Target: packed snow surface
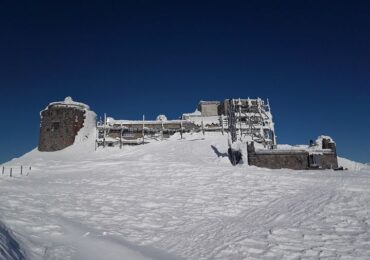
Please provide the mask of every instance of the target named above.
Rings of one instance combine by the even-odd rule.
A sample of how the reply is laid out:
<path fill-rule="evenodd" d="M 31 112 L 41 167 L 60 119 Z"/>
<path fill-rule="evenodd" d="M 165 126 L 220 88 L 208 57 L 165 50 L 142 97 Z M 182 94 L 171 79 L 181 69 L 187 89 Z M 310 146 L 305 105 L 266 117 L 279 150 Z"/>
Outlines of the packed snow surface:
<path fill-rule="evenodd" d="M 179 135 L 165 141 L 136 146 L 126 146 L 121 150 L 117 148 L 107 148 L 96 151 L 85 149 L 91 143 L 87 141 L 58 152 L 41 153 L 36 150 L 6 164 L 4 174 L 0 176 L 0 220 L 12 233 L 31 259 L 286 259 L 339 259 L 370 259 L 370 167 L 346 171 L 316 171 L 271 170 L 241 165 L 233 167 L 227 157 L 227 136 L 208 134 L 204 135 L 188 135 L 181 141 Z M 20 165 L 24 170 L 20 176 Z M 8 176 L 12 166 L 12 177 Z"/>

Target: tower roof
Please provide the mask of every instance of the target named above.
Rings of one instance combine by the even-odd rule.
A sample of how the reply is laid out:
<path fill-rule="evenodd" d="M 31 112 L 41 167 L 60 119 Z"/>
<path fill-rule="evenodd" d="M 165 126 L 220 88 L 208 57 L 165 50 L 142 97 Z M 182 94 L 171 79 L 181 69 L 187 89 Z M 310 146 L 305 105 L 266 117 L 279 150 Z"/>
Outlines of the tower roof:
<path fill-rule="evenodd" d="M 89 106 L 83 103 L 79 102 L 77 102 L 73 101 L 72 97 L 69 96 L 65 98 L 64 101 L 53 102 L 48 105 L 48 107 L 57 106 L 75 107 L 76 108 L 85 109 L 89 110 L 90 108 Z"/>

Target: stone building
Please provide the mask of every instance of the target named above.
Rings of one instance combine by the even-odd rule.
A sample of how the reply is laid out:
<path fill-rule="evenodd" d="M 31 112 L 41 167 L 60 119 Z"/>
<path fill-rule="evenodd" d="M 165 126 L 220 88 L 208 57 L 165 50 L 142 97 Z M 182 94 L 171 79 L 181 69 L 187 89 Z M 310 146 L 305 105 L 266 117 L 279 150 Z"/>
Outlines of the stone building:
<path fill-rule="evenodd" d="M 336 146 L 334 142 L 330 137 L 320 136 L 314 145 L 294 147 L 290 147 L 289 149 L 256 149 L 253 142 L 248 143 L 247 147 L 248 153 L 248 164 L 264 168 L 279 169 L 283 168 L 299 170 L 308 169 L 333 169 L 338 168 L 338 163 L 337 159 Z"/>
<path fill-rule="evenodd" d="M 73 101 L 71 97 L 67 97 L 64 101 L 50 103 L 47 108 L 40 112 L 41 120 L 38 150 L 41 151 L 56 151 L 61 150 L 73 144 L 78 133 L 84 126 L 86 117 L 88 112 L 93 113 L 86 104 Z"/>

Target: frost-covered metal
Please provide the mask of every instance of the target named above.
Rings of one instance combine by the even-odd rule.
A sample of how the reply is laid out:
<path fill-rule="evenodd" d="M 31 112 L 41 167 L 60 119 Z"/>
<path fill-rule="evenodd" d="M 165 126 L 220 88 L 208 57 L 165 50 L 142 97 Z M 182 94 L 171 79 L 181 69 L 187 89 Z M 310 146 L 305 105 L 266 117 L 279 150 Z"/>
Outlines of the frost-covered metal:
<path fill-rule="evenodd" d="M 123 143 L 130 144 L 142 144 L 145 137 L 157 139 L 161 140 L 172 135 L 177 132 L 181 134 L 188 132 L 200 132 L 204 134 L 208 132 L 218 132 L 225 133 L 229 132 L 231 128 L 235 130 L 234 139 L 239 139 L 242 141 L 252 140 L 262 144 L 266 147 L 273 147 L 276 143 L 275 131 L 269 104 L 259 98 L 255 99 L 248 99 L 234 99 L 226 99 L 223 101 L 200 101 L 196 110 L 192 113 L 186 113 L 182 114 L 181 119 L 169 120 L 163 115 L 158 116 L 156 120 L 117 120 L 109 117 L 102 122 L 98 123 L 97 127 L 98 131 L 97 144 L 103 146 L 108 145 L 113 146 L 119 143 L 121 147 Z M 233 118 L 230 118 L 230 103 L 234 105 Z M 229 127 L 230 123 L 230 119 L 234 122 L 233 127 Z"/>
<path fill-rule="evenodd" d="M 276 138 L 273 119 L 270 106 L 269 101 L 265 101 L 259 98 L 254 99 L 246 98 L 236 98 L 232 99 L 226 99 L 222 102 L 210 101 L 200 101 L 196 112 L 183 114 L 182 118 L 191 122 L 199 126 L 204 125 L 205 131 L 228 131 L 230 122 L 230 113 L 231 103 L 234 108 L 235 124 L 236 132 L 240 140 L 252 140 L 271 148 L 276 144 Z"/>

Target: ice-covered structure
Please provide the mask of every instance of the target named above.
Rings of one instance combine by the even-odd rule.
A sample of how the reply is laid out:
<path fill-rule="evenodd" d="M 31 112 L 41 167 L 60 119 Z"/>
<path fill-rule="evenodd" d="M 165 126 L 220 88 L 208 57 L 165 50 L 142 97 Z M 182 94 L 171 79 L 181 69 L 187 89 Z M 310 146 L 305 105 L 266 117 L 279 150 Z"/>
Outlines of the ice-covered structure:
<path fill-rule="evenodd" d="M 183 114 L 182 119 L 187 120 L 198 126 L 202 126 L 207 131 L 228 131 L 229 127 L 228 122 L 228 117 L 231 103 L 235 108 L 236 127 L 240 139 L 245 139 L 245 137 L 249 137 L 254 141 L 270 147 L 276 145 L 276 138 L 273 119 L 269 103 L 259 98 L 255 99 L 239 99 L 226 99 L 222 102 L 218 101 L 201 101 L 199 102 L 196 112 Z"/>
<path fill-rule="evenodd" d="M 273 119 L 269 103 L 259 98 L 253 99 L 226 99 L 222 101 L 200 101 L 195 111 L 191 113 L 183 113 L 180 119 L 170 120 L 163 114 L 159 115 L 155 120 L 129 120 L 115 119 L 104 115 L 104 120 L 96 121 L 96 114 L 85 104 L 73 101 L 69 96 L 64 101 L 50 103 L 45 110 L 41 111 L 41 118 L 40 137 L 38 149 L 42 151 L 55 151 L 63 149 L 78 141 L 88 138 L 94 139 L 95 147 L 120 146 L 131 144 L 143 144 L 153 140 L 163 140 L 178 132 L 182 137 L 184 133 L 194 133 L 219 132 L 223 134 L 232 136 L 233 142 L 239 142 L 239 147 L 244 146 L 243 158 L 248 158 L 248 164 L 268 168 L 284 168 L 301 169 L 324 168 L 338 168 L 335 142 L 329 137 L 321 137 L 309 146 L 290 147 L 277 145 Z"/>
<path fill-rule="evenodd" d="M 145 142 L 145 139 L 160 139 L 167 138 L 177 132 L 181 134 L 188 132 L 218 132 L 227 133 L 229 128 L 228 123 L 228 114 L 230 101 L 234 104 L 237 110 L 237 128 L 240 140 L 247 137 L 251 140 L 262 144 L 267 147 L 273 147 L 276 143 L 275 131 L 269 104 L 259 98 L 255 99 L 237 99 L 229 99 L 222 101 L 200 101 L 196 110 L 192 113 L 184 113 L 181 117 L 181 119 L 169 120 L 163 115 L 159 115 L 156 120 L 117 120 L 106 116 L 103 121 L 98 123 L 97 127 L 98 131 L 97 145 L 108 146 L 131 144 L 139 144 Z"/>

